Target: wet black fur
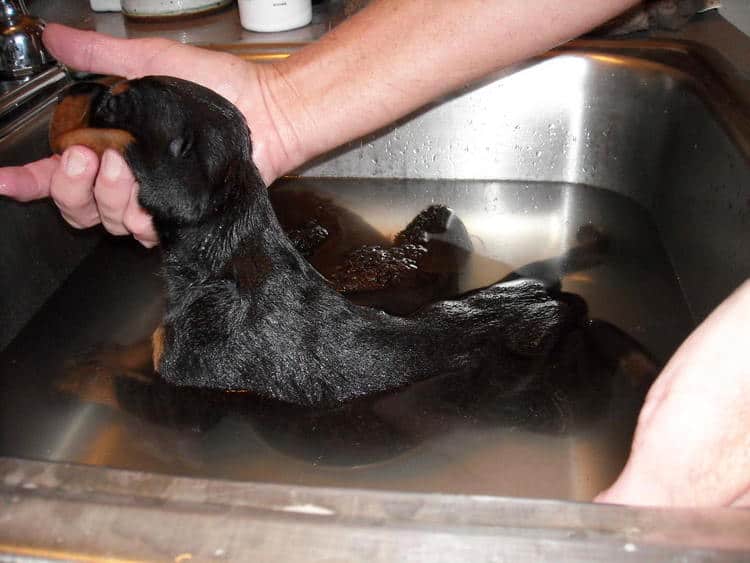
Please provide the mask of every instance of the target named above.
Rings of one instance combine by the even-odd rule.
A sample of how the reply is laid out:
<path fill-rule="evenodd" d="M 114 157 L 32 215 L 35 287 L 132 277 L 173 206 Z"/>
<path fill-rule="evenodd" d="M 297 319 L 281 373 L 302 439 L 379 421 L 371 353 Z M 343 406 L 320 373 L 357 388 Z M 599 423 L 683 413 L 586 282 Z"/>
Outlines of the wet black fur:
<path fill-rule="evenodd" d="M 405 319 L 354 304 L 335 292 L 295 249 L 281 229 L 269 201 L 267 191 L 252 160 L 250 134 L 241 113 L 227 101 L 201 86 L 172 78 L 150 77 L 132 81 L 124 92 L 115 95 L 104 89 L 92 99 L 92 126 L 125 128 L 137 139 L 126 151 L 126 158 L 140 184 L 140 202 L 153 216 L 162 245 L 167 296 L 165 349 L 159 369 L 162 378 L 177 385 L 250 390 L 275 399 L 303 405 L 330 405 L 409 384 L 436 375 L 492 374 L 498 379 L 553 359 L 554 351 L 567 330 L 585 323 L 585 307 L 578 301 L 558 292 L 548 292 L 541 282 L 525 279 L 494 285 L 456 300 L 438 302 Z"/>

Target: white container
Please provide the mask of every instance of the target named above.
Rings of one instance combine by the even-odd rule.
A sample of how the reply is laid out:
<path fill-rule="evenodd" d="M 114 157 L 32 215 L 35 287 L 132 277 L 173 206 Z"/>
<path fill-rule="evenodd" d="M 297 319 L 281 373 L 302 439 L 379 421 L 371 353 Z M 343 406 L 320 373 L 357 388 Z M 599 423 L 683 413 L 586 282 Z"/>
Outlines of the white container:
<path fill-rule="evenodd" d="M 138 19 L 159 18 L 178 16 L 193 15 L 217 9 L 229 4 L 233 0 L 121 0 L 122 12 L 127 16 Z"/>
<path fill-rule="evenodd" d="M 275 32 L 288 30 L 304 26 L 310 23 L 312 19 L 312 9 L 311 0 L 238 0 L 241 24 L 245 29 L 258 32 Z"/>
<path fill-rule="evenodd" d="M 92 10 L 99 12 L 107 12 L 105 11 L 119 12 L 121 9 L 120 0 L 90 0 L 90 5 Z"/>

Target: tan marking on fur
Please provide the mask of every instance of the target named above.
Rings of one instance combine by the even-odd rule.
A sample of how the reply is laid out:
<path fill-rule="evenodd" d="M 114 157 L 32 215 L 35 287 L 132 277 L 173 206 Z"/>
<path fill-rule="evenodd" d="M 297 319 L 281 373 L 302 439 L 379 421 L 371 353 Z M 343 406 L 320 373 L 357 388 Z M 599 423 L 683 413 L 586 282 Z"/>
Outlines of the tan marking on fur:
<path fill-rule="evenodd" d="M 114 86 L 122 82 L 126 82 L 126 78 L 119 76 L 107 76 L 94 81 L 105 86 Z"/>
<path fill-rule="evenodd" d="M 127 146 L 136 140 L 129 132 L 119 129 L 107 129 L 81 128 L 66 132 L 54 138 L 50 138 L 50 145 L 54 152 L 60 154 L 69 147 L 75 145 L 81 145 L 86 146 L 93 150 L 100 157 L 106 149 L 113 149 L 123 154 Z"/>
<path fill-rule="evenodd" d="M 49 135 L 51 148 L 56 152 L 63 152 L 59 149 L 59 138 L 68 131 L 88 127 L 89 121 L 90 97 L 86 95 L 80 94 L 81 95 L 68 96 L 60 101 L 55 110 L 50 125 Z"/>
<path fill-rule="evenodd" d="M 110 90 L 111 94 L 116 95 L 122 94 L 128 90 L 130 86 L 127 81 L 123 81 L 113 85 Z"/>
<path fill-rule="evenodd" d="M 152 336 L 152 345 L 153 351 L 152 356 L 154 371 L 158 373 L 164 350 L 164 344 L 165 330 L 163 325 L 160 325 L 154 332 Z"/>

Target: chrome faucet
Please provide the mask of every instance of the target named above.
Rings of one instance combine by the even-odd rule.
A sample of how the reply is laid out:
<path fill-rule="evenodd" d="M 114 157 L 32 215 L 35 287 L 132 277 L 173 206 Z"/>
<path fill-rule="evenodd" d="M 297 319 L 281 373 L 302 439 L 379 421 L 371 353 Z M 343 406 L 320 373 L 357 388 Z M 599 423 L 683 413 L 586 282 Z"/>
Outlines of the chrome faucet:
<path fill-rule="evenodd" d="M 37 74 L 54 62 L 42 43 L 42 33 L 44 22 L 40 19 L 30 15 L 23 0 L 0 0 L 0 79 L 7 80 L 24 78 Z"/>

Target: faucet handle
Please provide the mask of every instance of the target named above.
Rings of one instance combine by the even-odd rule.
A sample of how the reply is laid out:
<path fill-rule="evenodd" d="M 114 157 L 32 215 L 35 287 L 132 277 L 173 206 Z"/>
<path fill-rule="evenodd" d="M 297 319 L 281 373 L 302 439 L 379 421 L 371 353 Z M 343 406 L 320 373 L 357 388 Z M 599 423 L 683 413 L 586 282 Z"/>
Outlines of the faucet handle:
<path fill-rule="evenodd" d="M 39 18 L 29 15 L 23 0 L 0 0 L 0 79 L 17 79 L 35 75 L 54 62 L 41 41 L 44 22 Z"/>

